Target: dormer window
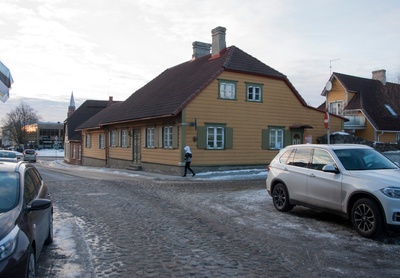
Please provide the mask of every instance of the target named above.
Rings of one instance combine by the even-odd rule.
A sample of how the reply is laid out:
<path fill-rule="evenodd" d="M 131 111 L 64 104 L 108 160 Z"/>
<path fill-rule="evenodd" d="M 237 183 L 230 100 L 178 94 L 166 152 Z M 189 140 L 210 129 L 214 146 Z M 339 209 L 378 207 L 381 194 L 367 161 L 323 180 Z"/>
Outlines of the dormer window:
<path fill-rule="evenodd" d="M 386 104 L 385 105 L 385 106 L 390 113 L 394 116 L 398 116 L 398 114 L 394 111 L 390 105 Z"/>
<path fill-rule="evenodd" d="M 343 115 L 343 101 L 334 101 L 329 103 L 329 112 L 333 114 L 339 115 Z"/>

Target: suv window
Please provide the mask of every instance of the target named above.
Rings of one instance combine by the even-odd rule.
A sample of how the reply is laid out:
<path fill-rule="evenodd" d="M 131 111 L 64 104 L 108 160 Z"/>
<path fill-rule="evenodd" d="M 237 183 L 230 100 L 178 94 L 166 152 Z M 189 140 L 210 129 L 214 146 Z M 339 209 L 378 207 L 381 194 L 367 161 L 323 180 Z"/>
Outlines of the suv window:
<path fill-rule="evenodd" d="M 297 149 L 295 155 L 293 163 L 294 166 L 303 167 L 308 167 L 310 159 L 311 153 L 311 149 L 306 149 L 300 148 L 302 149 Z"/>
<path fill-rule="evenodd" d="M 293 163 L 293 155 L 291 154 L 294 154 L 294 149 L 290 149 L 288 150 L 282 154 L 283 155 L 279 158 L 279 162 L 282 164 L 291 164 L 292 161 Z"/>
<path fill-rule="evenodd" d="M 336 164 L 335 163 L 333 159 L 329 153 L 325 150 L 319 149 L 315 149 L 313 154 L 312 161 L 310 167 L 312 169 L 318 170 L 322 170 L 323 167 L 328 164 L 332 165 Z"/>

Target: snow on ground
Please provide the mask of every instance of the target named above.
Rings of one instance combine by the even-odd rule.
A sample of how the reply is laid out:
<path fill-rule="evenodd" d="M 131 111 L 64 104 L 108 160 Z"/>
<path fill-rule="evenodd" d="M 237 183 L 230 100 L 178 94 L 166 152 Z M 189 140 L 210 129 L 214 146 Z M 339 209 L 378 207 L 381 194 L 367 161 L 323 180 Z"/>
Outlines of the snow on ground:
<path fill-rule="evenodd" d="M 65 167 L 72 168 L 83 171 L 111 172 L 117 174 L 132 176 L 140 176 L 141 172 L 137 172 L 120 170 L 113 168 L 97 167 L 81 166 L 71 165 L 64 162 L 62 158 L 64 157 L 64 150 L 44 149 L 42 150 L 37 150 L 37 156 L 40 160 L 40 157 L 54 157 L 54 161 L 46 161 L 45 163 L 50 166 L 55 167 Z M 217 180 L 230 180 L 259 179 L 266 179 L 267 175 L 267 168 L 263 169 L 253 169 L 235 170 L 219 171 L 215 171 L 196 173 L 196 179 Z M 195 167 L 192 168 L 196 171 Z"/>

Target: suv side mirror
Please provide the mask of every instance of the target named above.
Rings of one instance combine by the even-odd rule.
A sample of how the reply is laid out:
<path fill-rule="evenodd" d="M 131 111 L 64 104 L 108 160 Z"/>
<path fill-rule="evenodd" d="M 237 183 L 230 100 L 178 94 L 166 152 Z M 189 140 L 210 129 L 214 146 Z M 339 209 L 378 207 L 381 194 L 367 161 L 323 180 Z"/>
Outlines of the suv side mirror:
<path fill-rule="evenodd" d="M 327 172 L 334 173 L 336 174 L 341 172 L 335 167 L 335 166 L 331 164 L 329 164 L 325 165 L 322 169 L 322 171 Z"/>

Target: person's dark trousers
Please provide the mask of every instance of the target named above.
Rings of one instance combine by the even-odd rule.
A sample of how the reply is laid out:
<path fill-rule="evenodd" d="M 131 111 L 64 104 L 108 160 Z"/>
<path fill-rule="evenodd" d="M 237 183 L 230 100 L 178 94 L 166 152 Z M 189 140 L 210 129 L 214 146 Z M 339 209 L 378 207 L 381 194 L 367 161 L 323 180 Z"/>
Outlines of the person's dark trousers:
<path fill-rule="evenodd" d="M 183 176 L 185 177 L 187 173 L 187 169 L 188 170 L 192 173 L 192 176 L 196 176 L 195 175 L 194 171 L 190 168 L 190 162 L 186 162 L 185 165 L 185 171 Z"/>

